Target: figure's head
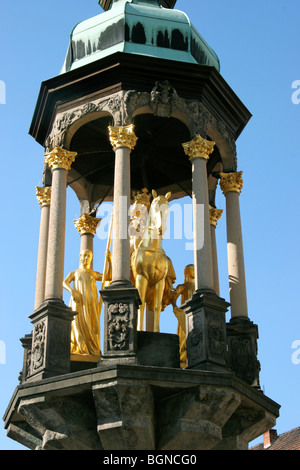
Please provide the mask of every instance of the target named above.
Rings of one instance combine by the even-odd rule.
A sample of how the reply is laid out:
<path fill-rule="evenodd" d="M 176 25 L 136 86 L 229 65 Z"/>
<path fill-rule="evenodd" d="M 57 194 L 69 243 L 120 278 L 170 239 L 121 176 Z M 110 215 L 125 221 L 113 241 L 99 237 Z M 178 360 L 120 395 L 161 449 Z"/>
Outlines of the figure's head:
<path fill-rule="evenodd" d="M 93 254 L 91 250 L 87 249 L 82 251 L 81 251 L 79 256 L 81 265 L 85 268 L 89 269 L 91 265 L 92 257 L 93 259 Z"/>
<path fill-rule="evenodd" d="M 184 274 L 185 280 L 190 279 L 194 280 L 195 277 L 194 264 L 190 264 L 186 266 L 184 270 Z"/>
<path fill-rule="evenodd" d="M 152 190 L 153 199 L 150 210 L 151 214 L 151 218 L 157 229 L 159 236 L 162 236 L 165 232 L 167 228 L 167 221 L 169 209 L 169 199 L 171 196 L 171 192 L 169 192 L 165 195 L 157 195 L 156 191 Z"/>

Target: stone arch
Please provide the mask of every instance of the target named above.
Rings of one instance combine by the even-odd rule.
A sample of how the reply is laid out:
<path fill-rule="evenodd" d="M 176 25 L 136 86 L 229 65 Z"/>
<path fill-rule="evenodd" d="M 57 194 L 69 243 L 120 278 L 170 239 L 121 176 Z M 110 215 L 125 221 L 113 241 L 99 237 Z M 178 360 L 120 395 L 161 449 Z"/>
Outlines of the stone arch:
<path fill-rule="evenodd" d="M 236 171 L 237 162 L 236 161 L 236 146 L 234 140 L 230 138 L 230 136 L 221 131 L 214 125 L 208 123 L 207 130 L 207 135 L 215 142 L 222 159 L 223 171 Z"/>
<path fill-rule="evenodd" d="M 69 149 L 71 144 L 72 139 L 77 131 L 82 127 L 89 122 L 94 121 L 103 117 L 107 117 L 110 116 L 112 121 L 112 126 L 114 122 L 114 118 L 112 114 L 106 111 L 94 111 L 96 112 L 91 112 L 86 114 L 79 118 L 70 125 L 66 132 L 64 136 L 63 145 L 64 143 L 64 148 Z"/>

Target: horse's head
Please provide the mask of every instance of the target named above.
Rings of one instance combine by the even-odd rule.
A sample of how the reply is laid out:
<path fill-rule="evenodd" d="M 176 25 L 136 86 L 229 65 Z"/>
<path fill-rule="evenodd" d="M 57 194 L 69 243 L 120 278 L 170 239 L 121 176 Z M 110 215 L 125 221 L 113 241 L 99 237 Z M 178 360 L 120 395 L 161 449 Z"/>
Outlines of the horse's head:
<path fill-rule="evenodd" d="M 167 222 L 169 207 L 169 201 L 168 201 L 171 196 L 171 192 L 169 192 L 165 195 L 160 195 L 158 196 L 155 190 L 152 190 L 153 199 L 150 210 L 150 214 L 151 226 L 155 228 L 159 237 L 162 237 L 165 232 L 167 228 Z"/>

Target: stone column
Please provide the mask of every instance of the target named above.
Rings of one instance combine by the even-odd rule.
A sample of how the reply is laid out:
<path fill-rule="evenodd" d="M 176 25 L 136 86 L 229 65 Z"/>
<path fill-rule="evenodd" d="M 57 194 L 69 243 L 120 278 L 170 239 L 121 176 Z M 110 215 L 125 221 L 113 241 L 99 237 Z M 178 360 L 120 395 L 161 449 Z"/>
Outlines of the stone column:
<path fill-rule="evenodd" d="M 129 210 L 131 198 L 130 161 L 130 152 L 134 149 L 137 139 L 134 132 L 134 126 L 130 125 L 123 127 L 109 127 L 109 135 L 111 144 L 115 152 L 114 194 L 113 232 L 113 254 L 112 277 L 112 282 L 126 281 L 130 283 L 130 246 L 128 233 L 129 221 Z"/>
<path fill-rule="evenodd" d="M 228 264 L 229 284 L 231 308 L 231 318 L 240 317 L 248 317 L 246 286 L 243 247 L 240 211 L 239 198 L 243 185 L 242 172 L 236 172 L 234 173 L 220 173 L 220 186 L 226 198 L 226 212 L 227 234 L 227 246 Z"/>
<path fill-rule="evenodd" d="M 49 222 L 49 230 L 45 293 L 45 298 L 42 304 L 29 317 L 33 323 L 30 371 L 27 381 L 37 381 L 70 372 L 70 349 L 71 323 L 76 313 L 64 304 L 62 299 L 64 267 L 65 228 L 66 204 L 67 173 L 77 154 L 57 147 L 45 156 L 45 161 L 52 170 L 52 179 L 51 200 Z"/>
<path fill-rule="evenodd" d="M 65 240 L 66 197 L 67 179 L 67 174 L 77 154 L 66 150 L 56 146 L 51 152 L 45 155 L 45 161 L 52 170 L 52 190 L 50 214 L 49 227 L 49 233 L 46 276 L 45 299 L 57 299 L 62 300 L 63 295 L 64 262 Z"/>
<path fill-rule="evenodd" d="M 210 219 L 211 239 L 212 253 L 213 271 L 214 285 L 214 289 L 216 293 L 219 297 L 220 294 L 219 283 L 218 258 L 217 253 L 216 233 L 216 228 L 218 221 L 222 215 L 223 211 L 212 207 L 210 207 Z"/>
<path fill-rule="evenodd" d="M 110 141 L 115 152 L 114 199 L 113 220 L 112 281 L 110 286 L 100 291 L 104 306 L 104 340 L 103 355 L 98 365 L 104 365 L 106 361 L 125 362 L 137 362 L 137 311 L 141 302 L 137 289 L 130 283 L 130 242 L 128 234 L 129 222 L 129 211 L 131 196 L 130 165 L 130 154 L 135 146 L 137 139 L 134 133 L 134 125 L 122 127 L 109 127 L 109 133 Z"/>
<path fill-rule="evenodd" d="M 38 253 L 37 268 L 36 283 L 35 300 L 35 309 L 39 307 L 44 300 L 45 296 L 45 282 L 46 276 L 47 258 L 48 242 L 49 220 L 50 205 L 51 195 L 51 187 L 47 186 L 43 187 L 36 187 L 36 193 L 41 210 L 40 228 L 39 241 Z"/>
<path fill-rule="evenodd" d="M 186 155 L 188 155 L 192 164 L 193 205 L 194 239 L 195 285 L 195 290 L 214 292 L 213 269 L 211 243 L 210 224 L 207 173 L 207 161 L 214 148 L 215 142 L 204 140 L 200 135 L 196 135 L 193 140 L 182 145 Z"/>
<path fill-rule="evenodd" d="M 229 305 L 215 293 L 213 270 L 209 205 L 206 162 L 213 150 L 214 142 L 207 141 L 197 135 L 192 141 L 183 145 L 185 152 L 190 158 L 192 165 L 193 191 L 193 210 L 195 265 L 195 294 L 181 306 L 186 315 L 187 368 L 226 371 L 226 330 L 225 313 Z"/>
<path fill-rule="evenodd" d="M 94 236 L 99 225 L 102 219 L 100 218 L 93 217 L 88 214 L 83 214 L 80 218 L 74 221 L 74 224 L 78 231 L 81 237 L 80 252 L 87 249 L 93 252 L 93 242 Z M 91 268 L 92 270 L 92 263 Z"/>
<path fill-rule="evenodd" d="M 220 186 L 226 198 L 227 247 L 230 297 L 231 307 L 231 319 L 227 326 L 227 337 L 228 363 L 233 372 L 240 378 L 249 384 L 256 388 L 260 388 L 259 381 L 260 364 L 257 358 L 257 353 L 258 327 L 249 319 L 248 314 L 244 260 L 241 222 L 239 198 L 243 185 L 242 172 L 234 172 L 230 173 L 220 173 Z"/>

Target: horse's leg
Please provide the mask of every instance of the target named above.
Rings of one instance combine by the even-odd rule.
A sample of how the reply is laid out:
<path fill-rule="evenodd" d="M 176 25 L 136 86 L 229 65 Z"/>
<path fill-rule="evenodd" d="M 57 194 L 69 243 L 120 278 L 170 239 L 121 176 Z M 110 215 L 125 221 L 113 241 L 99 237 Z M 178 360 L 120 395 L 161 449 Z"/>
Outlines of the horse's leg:
<path fill-rule="evenodd" d="M 154 332 L 159 332 L 160 330 L 159 326 L 160 320 L 160 316 L 162 305 L 162 300 L 164 289 L 165 284 L 165 280 L 164 279 L 160 281 L 155 285 L 155 289 L 154 310 Z"/>
<path fill-rule="evenodd" d="M 140 306 L 138 313 L 137 330 L 139 331 L 143 331 L 143 320 L 145 305 L 145 301 L 147 285 L 148 282 L 146 278 L 145 278 L 141 275 L 137 275 L 136 280 L 136 287 L 139 293 L 142 304 Z"/>

